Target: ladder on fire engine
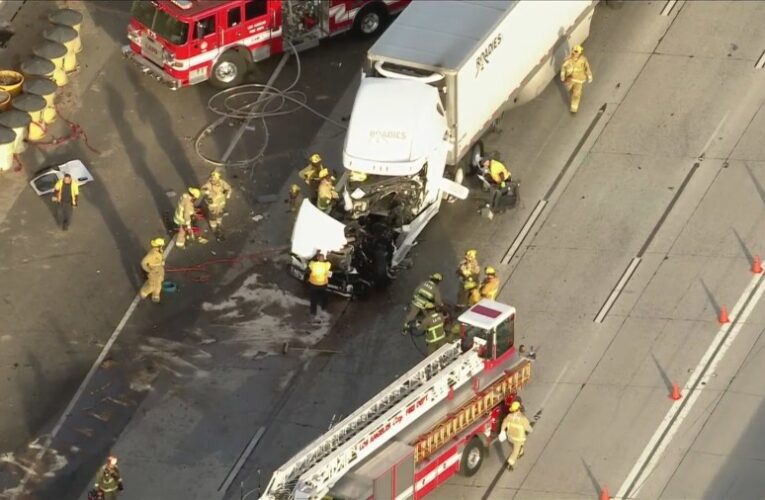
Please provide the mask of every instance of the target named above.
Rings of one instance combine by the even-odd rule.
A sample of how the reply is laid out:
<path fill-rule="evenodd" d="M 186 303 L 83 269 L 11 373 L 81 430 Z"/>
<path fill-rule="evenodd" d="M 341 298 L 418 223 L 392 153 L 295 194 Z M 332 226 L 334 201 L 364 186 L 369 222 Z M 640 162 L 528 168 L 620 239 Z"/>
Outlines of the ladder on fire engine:
<path fill-rule="evenodd" d="M 522 363 L 490 386 L 449 416 L 432 429 L 419 438 L 415 446 L 414 458 L 416 464 L 426 459 L 461 432 L 489 413 L 494 408 L 506 399 L 509 395 L 517 393 L 529 380 L 531 375 L 531 362 L 526 358 Z"/>
<path fill-rule="evenodd" d="M 448 388 L 465 382 L 482 369 L 484 363 L 477 354 L 477 348 L 463 356 L 459 341 L 442 347 L 398 379 L 356 411 L 334 427 L 323 436 L 314 441 L 274 473 L 262 498 L 271 499 L 293 499 L 304 474 L 311 471 L 311 491 L 331 484 L 347 470 L 350 464 L 358 463 L 394 436 L 396 432 L 376 436 L 373 444 L 359 446 L 360 442 L 389 420 L 389 415 L 400 410 L 401 416 L 399 423 L 403 428 L 448 395 Z M 414 411 L 406 406 L 411 402 L 403 400 L 427 385 L 430 390 L 437 382 L 441 382 L 439 391 Z"/>

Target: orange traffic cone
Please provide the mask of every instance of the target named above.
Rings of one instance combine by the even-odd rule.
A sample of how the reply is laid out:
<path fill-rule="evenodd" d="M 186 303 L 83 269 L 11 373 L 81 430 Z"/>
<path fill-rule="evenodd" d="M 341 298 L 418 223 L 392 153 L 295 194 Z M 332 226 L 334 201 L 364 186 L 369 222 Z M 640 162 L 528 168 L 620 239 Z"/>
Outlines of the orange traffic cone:
<path fill-rule="evenodd" d="M 728 315 L 728 311 L 726 306 L 722 306 L 720 311 L 719 318 L 719 323 L 721 324 L 725 324 L 730 322 L 729 316 Z"/>
<path fill-rule="evenodd" d="M 763 272 L 763 270 L 760 256 L 758 255 L 754 257 L 754 261 L 752 265 L 752 272 L 756 274 L 759 274 Z"/>
<path fill-rule="evenodd" d="M 670 397 L 673 401 L 677 401 L 682 398 L 682 396 L 680 392 L 679 386 L 677 383 L 673 383 L 672 393 L 671 393 Z"/>
<path fill-rule="evenodd" d="M 600 496 L 600 500 L 610 500 L 610 496 L 608 490 L 609 489 L 605 486 L 603 486 L 601 492 Z"/>

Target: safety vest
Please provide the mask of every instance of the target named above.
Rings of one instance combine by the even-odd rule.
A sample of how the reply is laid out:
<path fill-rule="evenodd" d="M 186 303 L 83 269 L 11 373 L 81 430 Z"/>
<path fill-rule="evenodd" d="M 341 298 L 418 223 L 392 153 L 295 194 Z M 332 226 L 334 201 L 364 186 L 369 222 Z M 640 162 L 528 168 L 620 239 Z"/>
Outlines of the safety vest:
<path fill-rule="evenodd" d="M 502 427 L 510 441 L 520 443 L 525 442 L 527 434 L 527 429 L 530 427 L 527 418 L 519 411 L 507 415 Z"/>
<path fill-rule="evenodd" d="M 425 333 L 425 342 L 428 344 L 434 343 L 440 341 L 445 338 L 446 334 L 444 328 L 443 319 L 439 313 L 435 312 L 429 319 L 434 323 L 428 327 Z"/>
<path fill-rule="evenodd" d="M 499 279 L 495 276 L 487 276 L 483 282 L 481 286 L 480 293 L 482 297 L 493 300 L 495 299 L 498 293 L 499 289 Z"/>
<path fill-rule="evenodd" d="M 309 264 L 309 283 L 316 286 L 327 286 L 329 279 L 329 273 L 331 266 L 331 262 L 321 261 L 311 261 Z"/>
<path fill-rule="evenodd" d="M 115 467 L 111 467 L 103 466 L 99 474 L 99 477 L 97 483 L 97 487 L 106 493 L 117 491 L 119 487 L 120 478 L 118 469 Z"/>
<path fill-rule="evenodd" d="M 54 190 L 57 202 L 61 203 L 62 197 L 62 190 L 64 185 L 63 178 L 57 181 L 54 187 Z M 73 177 L 71 183 L 71 190 L 72 202 L 76 205 L 77 198 L 79 194 L 79 186 L 77 181 Z"/>
<path fill-rule="evenodd" d="M 194 213 L 194 205 L 190 195 L 185 192 L 181 197 L 176 207 L 174 215 L 174 221 L 177 226 L 187 226 L 191 225 L 191 220 Z"/>
<path fill-rule="evenodd" d="M 561 76 L 564 80 L 569 78 L 576 83 L 583 83 L 587 80 L 592 78 L 592 75 L 588 61 L 584 55 L 580 55 L 578 59 L 574 60 L 571 56 L 567 57 L 564 61 L 561 70 Z"/>
<path fill-rule="evenodd" d="M 510 180 L 510 174 L 506 167 L 500 162 L 496 160 L 491 160 L 489 167 L 489 173 L 491 178 L 494 183 L 499 184 Z M 504 176 L 500 175 L 504 173 Z"/>
<path fill-rule="evenodd" d="M 433 290 L 437 285 L 432 281 L 428 280 L 422 284 L 416 290 L 412 300 L 412 305 L 422 310 L 431 309 L 435 307 L 435 297 Z"/>

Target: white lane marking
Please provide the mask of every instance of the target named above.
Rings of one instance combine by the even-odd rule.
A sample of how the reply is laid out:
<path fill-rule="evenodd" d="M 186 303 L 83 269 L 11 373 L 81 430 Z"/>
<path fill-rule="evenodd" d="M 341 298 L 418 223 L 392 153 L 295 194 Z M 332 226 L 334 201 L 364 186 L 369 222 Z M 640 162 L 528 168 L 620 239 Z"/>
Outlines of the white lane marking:
<path fill-rule="evenodd" d="M 717 137 L 720 130 L 726 121 L 730 113 L 730 109 L 723 117 L 709 138 L 707 142 L 702 149 L 701 155 L 698 159 L 702 159 L 707 150 L 710 145 Z"/>
<path fill-rule="evenodd" d="M 755 66 L 756 69 L 761 69 L 765 68 L 765 51 L 764 51 L 756 63 Z"/>
<path fill-rule="evenodd" d="M 633 258 L 614 289 L 596 316 L 594 321 L 597 323 L 602 323 L 606 316 L 626 285 L 628 281 L 641 261 L 640 257 Z"/>
<path fill-rule="evenodd" d="M 731 313 L 734 322 L 723 325 L 715 336 L 706 352 L 694 369 L 683 389 L 683 398 L 674 402 L 646 446 L 616 495 L 615 499 L 635 498 L 660 459 L 664 451 L 687 416 L 720 362 L 759 301 L 765 291 L 765 281 L 760 274 L 754 276 L 737 302 Z M 745 309 L 741 311 L 745 304 Z"/>
<path fill-rule="evenodd" d="M 67 418 L 82 395 L 90 381 L 129 320 L 141 299 L 139 291 L 135 297 L 89 371 L 63 413 L 52 430 L 48 438 L 42 446 L 35 458 L 35 462 L 39 461 L 50 448 L 53 441 L 63 426 Z M 289 57 L 289 53 L 285 53 L 282 59 L 265 85 L 270 87 L 279 75 Z M 236 144 L 241 138 L 248 121 L 242 125 L 226 151 L 223 162 L 227 161 L 227 156 L 231 154 Z M 176 238 L 174 235 L 163 254 L 166 260 L 174 246 Z M 30 477 L 27 472 L 19 484 L 19 488 L 22 493 Z M 264 93 L 259 99 L 264 98 Z"/>
<path fill-rule="evenodd" d="M 513 242 L 511 246 L 499 263 L 508 264 L 519 248 L 525 238 L 528 234 L 548 202 L 545 200 L 540 200 L 535 207 L 534 210 Z"/>
<path fill-rule="evenodd" d="M 550 389 L 546 395 L 543 399 L 541 404 L 539 406 L 540 411 L 545 408 L 546 404 L 554 391 L 558 386 L 561 380 L 567 371 L 571 362 L 569 360 L 556 378 Z"/>
<path fill-rule="evenodd" d="M 218 492 L 225 494 L 246 461 L 261 438 L 265 431 L 265 427 L 261 426 L 256 432 L 234 466 L 229 472 L 224 481 L 218 489 Z"/>
<path fill-rule="evenodd" d="M 666 4 L 661 13 L 662 16 L 669 16 L 672 10 L 677 2 L 677 0 L 669 0 Z"/>

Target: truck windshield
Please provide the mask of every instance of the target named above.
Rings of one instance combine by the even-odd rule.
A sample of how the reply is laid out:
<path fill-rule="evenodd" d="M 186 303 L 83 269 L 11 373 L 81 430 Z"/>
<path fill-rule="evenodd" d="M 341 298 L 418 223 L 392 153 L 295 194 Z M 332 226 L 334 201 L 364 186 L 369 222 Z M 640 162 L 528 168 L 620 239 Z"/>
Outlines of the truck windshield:
<path fill-rule="evenodd" d="M 514 322 L 512 317 L 498 325 L 495 331 L 496 335 L 496 353 L 494 350 L 494 345 L 495 335 L 491 332 L 469 325 L 465 325 L 465 338 L 468 345 L 472 345 L 472 340 L 475 336 L 487 341 L 486 350 L 482 353 L 482 357 L 489 359 L 494 359 L 499 357 L 514 345 Z"/>
<path fill-rule="evenodd" d="M 181 45 L 186 43 L 188 39 L 188 24 L 170 16 L 169 14 L 156 7 L 152 2 L 145 0 L 135 0 L 132 6 L 131 13 L 134 19 L 153 31 L 158 35 L 174 45 Z"/>

